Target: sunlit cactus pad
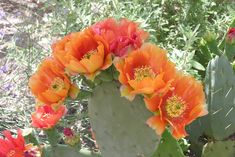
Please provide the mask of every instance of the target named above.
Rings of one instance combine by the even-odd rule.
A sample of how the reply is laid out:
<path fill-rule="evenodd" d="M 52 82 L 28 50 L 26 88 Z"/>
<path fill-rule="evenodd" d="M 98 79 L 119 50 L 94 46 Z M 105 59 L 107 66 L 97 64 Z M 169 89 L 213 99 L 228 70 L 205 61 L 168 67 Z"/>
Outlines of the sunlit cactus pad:
<path fill-rule="evenodd" d="M 145 120 L 151 115 L 146 109 L 143 101 L 140 97 L 136 97 L 134 101 L 131 102 L 124 98 L 120 96 L 119 88 L 118 83 L 112 82 L 104 83 L 96 88 L 92 97 L 89 102 L 89 113 L 91 120 L 91 124 L 96 137 L 97 142 L 101 151 L 103 157 L 149 157 L 153 152 L 159 140 L 155 133 L 145 124 Z"/>

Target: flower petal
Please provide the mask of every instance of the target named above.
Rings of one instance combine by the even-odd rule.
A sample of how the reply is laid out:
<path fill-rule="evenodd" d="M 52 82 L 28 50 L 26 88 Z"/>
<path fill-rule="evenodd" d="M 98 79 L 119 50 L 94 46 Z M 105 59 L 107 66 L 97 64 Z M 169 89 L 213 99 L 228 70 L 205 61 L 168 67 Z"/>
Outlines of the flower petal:
<path fill-rule="evenodd" d="M 162 98 L 158 96 L 155 96 L 151 98 L 146 98 L 145 96 L 144 100 L 146 107 L 146 108 L 152 112 L 157 112 L 155 111 L 159 110 L 159 107 L 162 103 Z"/>
<path fill-rule="evenodd" d="M 155 130 L 158 135 L 162 135 L 162 134 L 164 131 L 166 126 L 166 122 L 161 119 L 159 115 L 155 115 L 155 116 L 150 117 L 147 121 L 146 123 L 153 129 Z"/>
<path fill-rule="evenodd" d="M 176 125 L 178 126 L 174 126 L 173 129 L 172 135 L 177 139 L 183 138 L 184 137 L 188 135 L 186 131 L 185 130 L 185 126 L 181 125 Z"/>
<path fill-rule="evenodd" d="M 72 99 L 76 99 L 79 93 L 80 93 L 80 89 L 74 84 L 72 84 L 69 91 L 69 94 Z"/>
<path fill-rule="evenodd" d="M 130 93 L 131 89 L 130 87 L 122 85 L 120 89 L 121 95 L 121 97 L 126 97 L 128 100 L 133 101 L 135 97 L 136 96 Z"/>

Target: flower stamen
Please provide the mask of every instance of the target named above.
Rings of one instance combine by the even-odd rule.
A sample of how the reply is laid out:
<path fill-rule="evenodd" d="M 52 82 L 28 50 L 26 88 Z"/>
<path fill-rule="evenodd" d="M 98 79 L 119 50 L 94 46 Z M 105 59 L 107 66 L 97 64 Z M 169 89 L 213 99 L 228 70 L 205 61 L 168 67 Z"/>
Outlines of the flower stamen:
<path fill-rule="evenodd" d="M 82 59 L 90 59 L 91 56 L 97 53 L 97 50 L 92 50 L 83 55 Z"/>
<path fill-rule="evenodd" d="M 61 78 L 57 77 L 56 77 L 51 84 L 51 89 L 56 92 L 57 91 L 59 91 L 63 89 L 65 85 L 63 80 Z"/>
<path fill-rule="evenodd" d="M 166 104 L 166 109 L 167 115 L 173 118 L 179 117 L 179 116 L 183 114 L 183 113 L 186 109 L 186 104 L 184 100 L 183 100 L 179 97 L 174 95 L 174 96 L 171 97 L 167 99 Z"/>
<path fill-rule="evenodd" d="M 142 66 L 138 68 L 135 68 L 134 71 L 134 79 L 137 81 L 141 81 L 145 78 L 147 77 L 154 78 L 155 78 L 156 75 L 153 70 L 150 66 Z"/>

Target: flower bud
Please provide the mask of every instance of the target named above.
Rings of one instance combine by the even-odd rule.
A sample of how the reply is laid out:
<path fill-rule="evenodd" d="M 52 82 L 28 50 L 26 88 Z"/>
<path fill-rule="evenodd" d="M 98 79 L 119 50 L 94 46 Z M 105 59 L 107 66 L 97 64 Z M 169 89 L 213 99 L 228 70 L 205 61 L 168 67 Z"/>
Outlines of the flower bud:
<path fill-rule="evenodd" d="M 74 134 L 73 130 L 69 128 L 64 128 L 64 131 L 63 131 L 65 138 L 64 136 L 64 140 L 67 145 L 74 146 L 80 143 L 80 136 L 78 134 Z"/>
<path fill-rule="evenodd" d="M 74 136 L 73 130 L 69 128 L 64 128 L 64 131 L 63 132 L 65 137 L 69 137 Z"/>
<path fill-rule="evenodd" d="M 227 41 L 234 42 L 235 40 L 235 28 L 230 28 L 227 34 Z"/>

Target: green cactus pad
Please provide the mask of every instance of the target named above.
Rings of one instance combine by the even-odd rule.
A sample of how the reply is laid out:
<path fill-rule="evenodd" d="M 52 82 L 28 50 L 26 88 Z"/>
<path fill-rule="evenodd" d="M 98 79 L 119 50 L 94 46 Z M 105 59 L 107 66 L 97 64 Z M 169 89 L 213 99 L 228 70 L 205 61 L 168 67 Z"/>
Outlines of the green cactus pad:
<path fill-rule="evenodd" d="M 98 153 L 94 153 L 90 151 L 85 149 L 81 149 L 80 151 L 73 148 L 69 146 L 65 145 L 58 145 L 52 149 L 52 147 L 46 147 L 43 152 L 43 157 L 100 157 L 102 156 Z"/>
<path fill-rule="evenodd" d="M 227 137 L 235 132 L 235 123 L 234 119 L 235 115 L 235 76 L 231 65 L 227 58 L 223 56 L 219 57 L 214 58 L 216 59 L 211 60 L 207 68 L 207 71 L 205 84 L 207 99 L 208 109 L 209 113 L 210 125 L 213 135 L 214 139 L 221 140 Z"/>
<path fill-rule="evenodd" d="M 167 129 L 163 134 L 159 145 L 156 151 L 151 157 L 185 157 L 183 152 L 179 144 L 175 138 L 174 137 L 173 138 L 171 134 Z"/>
<path fill-rule="evenodd" d="M 204 143 L 202 143 L 199 139 L 200 136 L 205 135 L 212 135 L 210 124 L 210 120 L 208 114 L 207 116 L 201 117 L 197 119 L 192 123 L 188 126 L 187 127 L 187 131 L 189 135 L 188 137 L 190 140 L 191 145 L 190 146 L 191 151 L 197 155 L 198 157 L 201 156 L 202 151 Z"/>
<path fill-rule="evenodd" d="M 199 150 L 198 148 L 202 148 L 204 144 L 199 141 L 199 137 L 203 135 L 207 135 L 211 138 L 215 138 L 217 140 L 221 140 L 226 138 L 235 132 L 235 123 L 234 119 L 235 115 L 235 76 L 233 73 L 233 71 L 228 59 L 224 56 L 214 58 L 208 65 L 205 84 L 206 90 L 208 108 L 209 114 L 206 116 L 200 118 L 195 121 L 187 128 L 189 135 L 192 144 L 191 148 L 199 157 L 203 149 Z"/>
<path fill-rule="evenodd" d="M 101 151 L 103 157 L 149 157 L 153 153 L 155 148 L 159 141 L 159 138 L 152 129 L 147 126 L 145 122 L 152 115 L 145 107 L 142 97 L 137 97 L 131 102 L 124 98 L 120 96 L 119 83 L 113 82 L 105 82 L 96 88 L 92 97 L 89 101 L 89 107 L 88 105 L 90 119 L 92 128 L 95 134 L 98 145 Z"/>
<path fill-rule="evenodd" d="M 207 116 L 201 117 L 197 119 L 188 126 L 187 125 L 187 129 L 189 136 L 190 140 L 195 141 L 197 143 L 199 137 L 206 134 L 209 135 L 207 134 L 211 135 L 212 134 L 210 124 L 210 120 L 208 115 L 211 113 L 209 113 Z"/>
<path fill-rule="evenodd" d="M 208 65 L 207 70 L 205 83 L 205 87 L 208 107 L 209 114 L 206 116 L 199 119 L 194 122 L 189 126 L 189 130 L 190 138 L 195 141 L 200 136 L 204 133 L 217 140 L 222 140 L 226 138 L 235 132 L 235 123 L 234 119 L 235 115 L 235 76 L 231 64 L 225 56 L 217 57 L 211 60 Z"/>
<path fill-rule="evenodd" d="M 214 143 L 209 143 L 204 146 L 202 157 L 235 157 L 235 141 L 218 141 Z"/>

